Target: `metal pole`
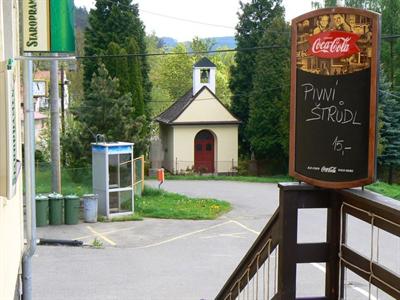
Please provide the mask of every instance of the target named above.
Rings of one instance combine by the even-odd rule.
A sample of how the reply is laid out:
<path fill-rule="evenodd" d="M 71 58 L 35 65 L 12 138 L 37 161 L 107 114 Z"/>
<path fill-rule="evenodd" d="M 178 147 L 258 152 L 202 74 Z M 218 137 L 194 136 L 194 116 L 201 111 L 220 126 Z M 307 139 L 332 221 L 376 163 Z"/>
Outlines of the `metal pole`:
<path fill-rule="evenodd" d="M 63 137 L 65 133 L 65 106 L 64 102 L 65 92 L 64 88 L 65 88 L 64 68 L 64 64 L 62 62 L 60 67 L 61 75 L 61 132 Z M 65 155 L 63 149 L 61 149 L 62 153 L 61 154 L 61 163 L 63 167 L 65 164 Z"/>
<path fill-rule="evenodd" d="M 27 247 L 24 253 L 22 265 L 23 273 L 23 300 L 32 300 L 32 257 L 36 249 L 36 218 L 35 195 L 35 137 L 34 114 L 34 107 L 32 95 L 32 82 L 33 78 L 32 73 L 32 61 L 27 59 L 24 63 L 24 92 L 25 96 L 24 105 L 24 150 L 25 186 L 26 214 L 26 231 Z"/>
<path fill-rule="evenodd" d="M 58 80 L 58 60 L 53 60 L 55 61 L 51 61 L 50 82 L 51 86 L 50 93 L 51 121 L 51 171 L 52 177 L 51 182 L 52 192 L 61 193 L 61 181 L 60 158 L 60 119 L 58 97 L 59 97 Z"/>
<path fill-rule="evenodd" d="M 64 79 L 64 66 L 61 62 L 60 70 L 61 74 L 60 73 L 61 79 L 61 128 L 62 134 L 64 134 L 65 126 L 65 114 L 64 99 L 65 95 L 64 94 Z"/>

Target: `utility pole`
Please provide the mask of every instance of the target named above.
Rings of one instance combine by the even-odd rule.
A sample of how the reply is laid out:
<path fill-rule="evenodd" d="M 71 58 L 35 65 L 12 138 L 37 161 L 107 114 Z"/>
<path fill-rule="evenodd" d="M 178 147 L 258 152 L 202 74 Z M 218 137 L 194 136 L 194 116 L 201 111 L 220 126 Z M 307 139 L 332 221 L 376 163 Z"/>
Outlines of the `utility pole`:
<path fill-rule="evenodd" d="M 61 179 L 60 156 L 60 118 L 58 98 L 59 98 L 58 79 L 58 60 L 51 60 L 50 83 L 51 87 L 50 92 L 50 99 L 51 121 L 51 176 L 51 184 L 52 192 L 61 193 Z"/>
<path fill-rule="evenodd" d="M 61 63 L 60 69 L 61 75 L 60 74 L 61 80 L 61 128 L 62 136 L 64 136 L 65 132 L 65 88 L 64 67 L 64 63 Z M 61 165 L 64 166 L 65 164 L 65 156 L 64 151 L 65 150 L 61 149 Z"/>
<path fill-rule="evenodd" d="M 61 81 L 61 131 L 64 136 L 65 130 L 65 108 L 64 103 L 65 99 L 65 91 L 64 87 L 65 83 L 64 72 L 64 65 L 65 64 L 61 63 L 60 69 L 61 75 L 60 73 Z"/>

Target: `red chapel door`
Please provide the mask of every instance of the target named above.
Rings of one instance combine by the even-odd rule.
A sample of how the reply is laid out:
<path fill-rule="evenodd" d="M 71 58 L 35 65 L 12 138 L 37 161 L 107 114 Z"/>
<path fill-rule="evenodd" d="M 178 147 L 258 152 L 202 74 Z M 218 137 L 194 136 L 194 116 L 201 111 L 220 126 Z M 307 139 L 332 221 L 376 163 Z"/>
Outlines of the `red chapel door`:
<path fill-rule="evenodd" d="M 203 173 L 214 173 L 214 137 L 210 131 L 206 130 L 202 130 L 196 135 L 194 143 L 195 155 L 194 154 L 195 159 L 195 163 L 194 165 L 195 171 Z"/>

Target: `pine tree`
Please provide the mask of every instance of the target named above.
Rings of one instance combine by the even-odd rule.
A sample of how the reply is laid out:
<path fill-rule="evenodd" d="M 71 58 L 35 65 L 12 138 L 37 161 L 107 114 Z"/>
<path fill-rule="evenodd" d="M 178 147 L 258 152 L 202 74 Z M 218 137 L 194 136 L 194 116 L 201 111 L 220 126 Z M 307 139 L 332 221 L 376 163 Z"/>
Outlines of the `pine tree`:
<path fill-rule="evenodd" d="M 135 115 L 140 116 L 144 114 L 144 100 L 143 85 L 143 81 L 141 69 L 141 64 L 140 59 L 136 56 L 132 56 L 128 58 L 127 63 L 128 73 L 126 78 L 128 79 L 128 86 L 133 87 L 132 92 L 132 103 L 135 109 Z M 126 45 L 126 51 L 132 54 L 139 53 L 139 48 L 137 43 L 135 39 L 129 38 Z"/>
<path fill-rule="evenodd" d="M 380 109 L 382 113 L 380 115 L 380 142 L 382 146 L 382 153 L 378 158 L 381 165 L 389 167 L 388 183 L 392 185 L 393 179 L 393 168 L 400 166 L 400 96 L 393 93 L 390 88 L 390 83 L 386 80 L 385 76 L 381 73 L 380 92 Z"/>
<path fill-rule="evenodd" d="M 85 104 L 77 108 L 76 113 L 78 121 L 79 121 L 89 128 L 96 134 L 99 133 L 104 135 L 108 141 L 117 141 L 121 140 L 125 137 L 124 130 L 127 122 L 133 121 L 133 108 L 131 104 L 130 94 L 121 94 L 119 87 L 119 83 L 118 79 L 110 77 L 108 72 L 104 65 L 100 65 L 98 69 L 98 75 L 94 74 L 91 84 L 91 91 L 86 98 Z"/>
<path fill-rule="evenodd" d="M 100 91 L 93 89 L 93 78 L 100 76 L 99 71 L 103 69 L 107 70 L 111 78 L 118 79 L 118 92 L 121 97 L 129 97 L 130 101 L 124 116 L 118 111 L 111 109 L 107 112 L 119 115 L 109 116 L 115 120 L 128 116 L 131 124 L 136 124 L 137 128 L 120 127 L 116 122 L 108 123 L 107 127 L 115 127 L 115 130 L 126 130 L 118 135 L 112 133 L 113 128 L 96 128 L 101 132 L 108 133 L 120 139 L 124 135 L 126 140 L 135 142 L 135 154 L 138 155 L 146 151 L 146 141 L 141 141 L 149 138 L 150 110 L 145 104 L 150 102 L 151 94 L 151 85 L 148 74 L 149 68 L 146 56 L 126 55 L 146 53 L 145 33 L 143 24 L 139 17 L 138 6 L 129 0 L 97 0 L 95 8 L 89 12 L 89 25 L 85 32 L 85 55 L 92 56 L 100 56 L 96 59 L 87 59 L 83 61 L 84 67 L 84 98 L 81 104 L 83 108 L 92 101 L 91 97 Z M 80 121 L 87 125 L 87 121 L 85 118 Z M 137 122 L 140 118 L 141 122 Z"/>
<path fill-rule="evenodd" d="M 250 142 L 251 148 L 257 159 L 270 159 L 286 165 L 288 150 L 289 99 L 290 61 L 290 43 L 289 38 L 280 33 L 289 30 L 289 25 L 284 22 L 283 15 L 274 19 L 269 29 L 266 30 L 264 35 L 258 46 L 273 44 L 283 48 L 264 51 L 259 51 L 256 57 L 256 65 L 255 72 L 253 76 L 253 90 L 250 95 L 250 104 L 249 121 L 246 128 L 246 133 Z"/>
<path fill-rule="evenodd" d="M 128 49 L 132 44 L 132 39 L 134 39 L 137 47 L 136 53 L 146 53 L 145 33 L 144 26 L 139 17 L 138 4 L 131 4 L 131 0 L 97 0 L 95 8 L 90 11 L 89 16 L 89 26 L 85 32 L 85 55 L 90 56 L 101 55 L 106 54 L 110 43 L 115 43 L 122 49 L 129 53 Z M 150 101 L 151 93 L 151 84 L 149 78 L 149 66 L 146 55 L 135 59 L 140 60 L 140 65 L 143 98 L 145 103 Z M 97 70 L 100 63 L 103 63 L 108 66 L 107 58 L 102 59 L 88 59 L 84 60 L 84 84 L 85 94 L 89 94 L 92 76 Z M 135 95 L 137 87 L 133 82 L 133 78 L 130 78 L 130 92 Z M 111 58 L 112 60 L 119 59 L 117 65 L 118 67 L 126 65 L 123 58 Z M 122 82 L 125 78 L 118 77 Z"/>
<path fill-rule="evenodd" d="M 253 87 L 253 78 L 256 62 L 256 51 L 242 51 L 237 53 L 235 59 L 236 63 L 231 70 L 231 74 L 230 87 L 233 95 L 231 106 L 232 111 L 242 122 L 239 128 L 239 139 L 240 151 L 242 155 L 249 155 L 250 151 L 250 147 L 248 138 L 245 133 L 245 127 L 247 126 L 249 115 L 249 99 L 251 91 Z M 281 0 L 253 0 L 249 3 L 240 2 L 241 13 L 239 15 L 239 23 L 236 28 L 237 31 L 235 35 L 237 43 L 237 48 L 250 48 L 257 47 L 262 37 L 264 32 L 270 25 L 273 19 L 284 14 L 284 9 L 281 4 Z M 283 31 L 282 35 L 288 34 Z"/>
<path fill-rule="evenodd" d="M 119 84 L 118 79 L 112 79 L 104 65 L 102 64 L 93 76 L 90 87 L 90 92 L 86 97 L 83 103 L 74 104 L 71 108 L 71 112 L 75 116 L 74 120 L 70 120 L 65 134 L 62 139 L 62 144 L 66 154 L 66 164 L 71 167 L 81 166 L 90 163 L 90 145 L 95 139 L 95 134 L 104 134 L 108 141 L 122 141 L 127 139 L 126 133 L 130 128 L 131 124 L 136 122 L 133 116 L 133 108 L 131 104 L 131 98 L 130 94 L 121 94 L 119 90 Z M 130 136 L 128 140 L 133 140 L 134 136 Z"/>

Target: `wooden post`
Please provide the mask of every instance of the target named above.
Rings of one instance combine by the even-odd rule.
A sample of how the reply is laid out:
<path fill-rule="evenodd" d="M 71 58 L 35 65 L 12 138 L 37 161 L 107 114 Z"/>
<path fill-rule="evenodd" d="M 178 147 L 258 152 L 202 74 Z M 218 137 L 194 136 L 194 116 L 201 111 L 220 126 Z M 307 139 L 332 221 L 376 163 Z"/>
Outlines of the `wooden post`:
<path fill-rule="evenodd" d="M 287 183 L 285 184 L 280 184 L 280 205 L 279 209 L 281 234 L 281 240 L 279 244 L 279 260 L 278 293 L 282 299 L 292 300 L 296 299 L 296 269 L 298 263 L 326 263 L 325 288 L 325 297 L 315 299 L 337 300 L 339 295 L 339 263 L 341 208 L 341 201 L 335 192 L 331 190 L 315 188 L 305 184 Z M 298 225 L 298 209 L 316 209 L 318 208 L 327 208 L 327 238 L 325 242 L 313 243 L 297 243 L 297 236 L 298 230 L 302 230 Z"/>
<path fill-rule="evenodd" d="M 136 158 L 135 160 L 132 156 L 132 160 L 133 176 L 133 183 L 134 191 L 136 194 Z"/>
<path fill-rule="evenodd" d="M 341 209 L 341 201 L 335 192 L 331 192 L 330 202 L 330 206 L 327 213 L 327 244 L 329 245 L 329 249 L 328 258 L 326 263 L 325 292 L 325 296 L 329 299 L 338 299 L 339 295 L 339 283 L 340 273 L 339 266 L 340 258 L 339 260 L 340 243 Z M 343 276 L 341 279 L 343 280 Z"/>
<path fill-rule="evenodd" d="M 296 268 L 297 246 L 297 229 L 298 219 L 296 200 L 298 192 L 299 191 L 287 190 L 281 186 L 280 193 L 280 204 L 279 208 L 280 222 L 280 226 L 282 234 L 279 246 L 279 261 L 278 284 L 278 294 L 280 294 L 282 299 L 296 299 Z"/>
<path fill-rule="evenodd" d="M 145 182 L 144 183 L 145 172 L 144 163 L 145 163 L 144 159 L 144 155 L 143 155 L 139 158 L 141 158 L 142 163 L 141 167 L 142 165 L 141 172 L 141 179 L 142 191 L 143 193 Z"/>

